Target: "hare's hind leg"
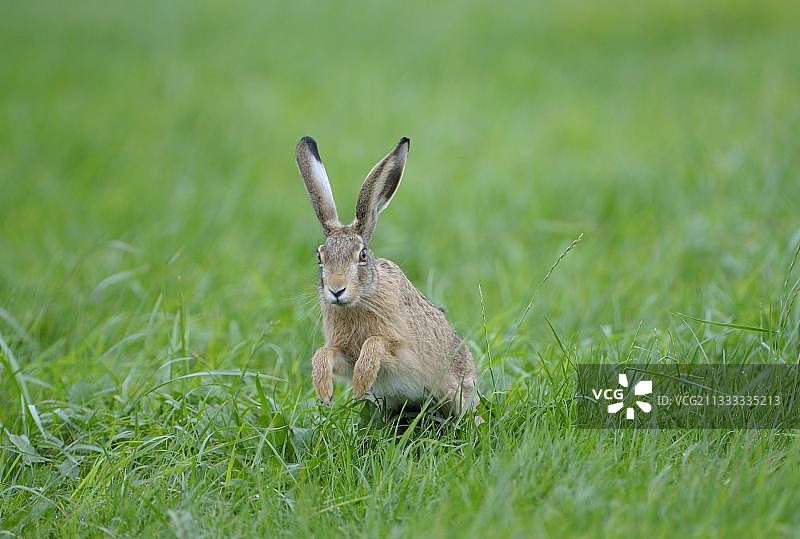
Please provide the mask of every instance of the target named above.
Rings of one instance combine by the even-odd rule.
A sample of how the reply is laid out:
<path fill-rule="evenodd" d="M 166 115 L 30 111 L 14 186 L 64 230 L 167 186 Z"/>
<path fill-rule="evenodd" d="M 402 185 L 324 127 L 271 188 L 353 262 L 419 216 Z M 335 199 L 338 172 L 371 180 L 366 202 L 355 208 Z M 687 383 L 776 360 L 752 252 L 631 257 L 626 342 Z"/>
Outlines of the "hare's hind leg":
<path fill-rule="evenodd" d="M 333 392 L 333 379 L 334 369 L 340 371 L 342 363 L 346 363 L 343 354 L 338 349 L 331 347 L 324 346 L 317 349 L 312 358 L 312 381 L 318 398 L 325 404 L 330 404 Z"/>
<path fill-rule="evenodd" d="M 486 421 L 478 414 L 478 405 L 480 401 L 476 385 L 476 381 L 473 377 L 461 383 L 463 389 L 460 401 L 460 413 L 463 414 L 468 412 L 472 412 L 474 416 L 474 425 L 479 426 Z"/>
<path fill-rule="evenodd" d="M 476 384 L 474 378 L 469 377 L 464 379 L 454 380 L 453 386 L 443 400 L 446 402 L 446 410 L 454 417 L 459 417 L 470 411 L 474 413 L 477 409 L 478 400 L 476 393 Z M 476 424 L 480 424 L 484 421 L 481 417 L 476 415 L 475 420 Z"/>
<path fill-rule="evenodd" d="M 360 398 L 366 394 L 372 387 L 376 379 L 381 366 L 381 362 L 387 358 L 389 354 L 389 349 L 388 344 L 384 338 L 377 336 L 373 336 L 366 339 L 362 345 L 358 359 L 355 363 L 353 371 L 353 397 Z"/>

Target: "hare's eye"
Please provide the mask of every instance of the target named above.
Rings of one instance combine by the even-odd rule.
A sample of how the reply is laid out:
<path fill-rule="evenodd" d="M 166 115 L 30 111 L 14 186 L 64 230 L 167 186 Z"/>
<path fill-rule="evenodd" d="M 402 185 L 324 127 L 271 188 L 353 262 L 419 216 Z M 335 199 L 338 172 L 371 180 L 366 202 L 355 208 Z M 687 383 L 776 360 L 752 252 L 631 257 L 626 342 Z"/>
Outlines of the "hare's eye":
<path fill-rule="evenodd" d="M 364 248 L 360 251 L 359 256 L 359 262 L 364 263 L 367 261 L 367 257 L 368 253 L 366 248 Z"/>

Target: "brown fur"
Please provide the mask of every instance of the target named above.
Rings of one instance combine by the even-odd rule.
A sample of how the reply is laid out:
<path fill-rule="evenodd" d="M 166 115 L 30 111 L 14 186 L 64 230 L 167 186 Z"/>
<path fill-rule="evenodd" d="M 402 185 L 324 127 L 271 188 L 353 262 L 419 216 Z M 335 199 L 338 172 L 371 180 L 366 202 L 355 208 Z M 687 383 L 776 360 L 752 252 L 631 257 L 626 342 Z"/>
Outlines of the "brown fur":
<path fill-rule="evenodd" d="M 362 186 L 357 205 L 357 219 L 349 226 L 322 223 L 327 239 L 319 248 L 320 266 L 319 288 L 325 343 L 312 357 L 312 378 L 318 397 L 325 403 L 331 402 L 333 375 L 352 379 L 354 398 L 365 396 L 384 405 L 388 412 L 406 405 L 417 406 L 430 395 L 454 416 L 474 406 L 476 371 L 472 356 L 468 348 L 446 319 L 444 313 L 417 290 L 397 265 L 387 259 L 375 258 L 367 245 L 380 213 L 392 197 L 401 178 L 409 143 L 408 139 L 402 139 L 395 149 L 373 168 Z M 335 208 L 316 206 L 325 203 L 325 197 L 309 192 L 319 220 L 336 214 Z M 309 191 L 327 183 L 327 178 L 307 178 L 303 173 Z M 304 164 L 297 156 L 302 173 Z"/>

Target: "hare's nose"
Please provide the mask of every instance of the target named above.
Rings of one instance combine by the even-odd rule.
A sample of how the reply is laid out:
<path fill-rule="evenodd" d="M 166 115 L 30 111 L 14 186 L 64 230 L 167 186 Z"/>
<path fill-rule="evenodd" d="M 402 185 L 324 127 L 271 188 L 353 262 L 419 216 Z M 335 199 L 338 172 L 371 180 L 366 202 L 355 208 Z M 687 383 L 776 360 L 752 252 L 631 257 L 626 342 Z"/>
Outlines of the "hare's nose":
<path fill-rule="evenodd" d="M 334 290 L 330 288 L 329 289 L 330 293 L 337 299 L 345 292 L 346 288 L 347 287 L 342 287 L 342 288 L 338 290 Z"/>

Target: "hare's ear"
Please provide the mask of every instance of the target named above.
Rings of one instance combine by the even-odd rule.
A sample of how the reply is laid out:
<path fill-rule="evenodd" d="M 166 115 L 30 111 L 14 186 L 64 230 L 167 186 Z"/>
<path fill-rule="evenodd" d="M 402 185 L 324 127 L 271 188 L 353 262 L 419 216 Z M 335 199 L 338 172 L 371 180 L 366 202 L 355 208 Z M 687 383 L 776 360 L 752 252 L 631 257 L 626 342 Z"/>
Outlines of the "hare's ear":
<path fill-rule="evenodd" d="M 392 151 L 373 167 L 363 183 L 359 193 L 356 209 L 356 218 L 353 225 L 357 233 L 361 235 L 365 242 L 369 243 L 378 219 L 378 214 L 386 208 L 394 194 L 401 180 L 411 140 L 403 136 Z"/>
<path fill-rule="evenodd" d="M 296 160 L 315 212 L 322 226 L 324 234 L 328 235 L 336 228 L 340 227 L 334 200 L 327 174 L 320 157 L 316 143 L 313 138 L 306 136 L 299 141 L 296 147 Z"/>

